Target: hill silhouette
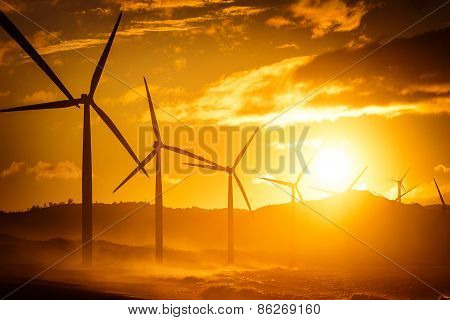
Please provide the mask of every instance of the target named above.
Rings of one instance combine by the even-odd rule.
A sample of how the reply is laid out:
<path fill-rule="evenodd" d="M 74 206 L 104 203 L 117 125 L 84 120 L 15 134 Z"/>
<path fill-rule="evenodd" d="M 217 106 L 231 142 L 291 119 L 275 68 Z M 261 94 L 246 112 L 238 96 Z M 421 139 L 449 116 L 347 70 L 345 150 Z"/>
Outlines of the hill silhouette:
<path fill-rule="evenodd" d="M 245 210 L 235 210 L 235 219 L 237 262 L 254 263 L 288 263 L 321 265 L 326 264 L 343 265 L 356 263 L 369 265 L 387 263 L 384 255 L 403 265 L 429 265 L 440 266 L 449 264 L 448 236 L 449 230 L 449 214 L 437 206 L 423 206 L 416 204 L 402 204 L 375 196 L 368 192 L 351 191 L 346 193 L 321 200 L 309 202 L 305 205 L 298 203 L 295 208 L 295 224 L 292 220 L 292 208 L 290 204 L 273 205 L 260 208 L 251 213 Z M 215 263 L 221 263 L 221 254 L 226 258 L 227 224 L 226 209 L 209 210 L 197 208 L 176 209 L 166 208 L 164 217 L 165 247 L 177 253 L 171 257 L 178 262 L 181 256 L 192 262 L 210 259 Z M 0 233 L 16 237 L 14 241 L 4 237 L 0 238 L 2 245 L 21 242 L 17 238 L 40 241 L 45 248 L 42 252 L 68 251 L 80 240 L 81 217 L 81 206 L 77 204 L 67 204 L 43 208 L 36 208 L 25 212 L 0 214 Z M 122 251 L 133 252 L 132 248 L 137 251 L 136 255 L 146 259 L 153 249 L 154 225 L 154 206 L 144 203 L 94 204 L 94 235 L 120 220 L 124 220 L 100 236 L 96 244 L 104 251 L 123 259 Z M 295 237 L 291 241 L 291 232 L 293 225 Z M 17 249 L 10 255 L 20 254 L 21 250 Z"/>

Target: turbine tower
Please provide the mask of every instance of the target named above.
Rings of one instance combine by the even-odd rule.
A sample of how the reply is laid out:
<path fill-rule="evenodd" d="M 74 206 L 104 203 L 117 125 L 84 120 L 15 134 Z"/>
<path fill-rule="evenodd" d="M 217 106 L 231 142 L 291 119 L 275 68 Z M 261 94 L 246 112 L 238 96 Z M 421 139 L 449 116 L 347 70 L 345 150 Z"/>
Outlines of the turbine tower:
<path fill-rule="evenodd" d="M 304 201 L 300 191 L 299 190 L 298 186 L 306 170 L 308 170 L 308 169 L 313 158 L 312 156 L 311 158 L 308 162 L 305 167 L 300 173 L 297 178 L 295 182 L 285 181 L 272 179 L 263 177 L 259 179 L 268 181 L 277 184 L 285 186 L 291 188 L 291 202 L 293 205 L 296 201 L 296 197 L 295 194 L 296 192 L 298 196 L 300 200 L 300 201 Z"/>
<path fill-rule="evenodd" d="M 402 191 L 405 192 L 406 190 L 404 185 L 403 182 L 408 173 L 409 173 L 410 169 L 408 169 L 405 173 L 402 178 L 397 180 L 393 179 L 389 180 L 396 183 L 397 183 L 397 197 L 396 201 L 400 203 L 401 203 L 401 199 L 403 195 L 402 196 Z"/>
<path fill-rule="evenodd" d="M 413 190 L 418 186 L 419 186 L 419 184 L 415 186 L 407 191 L 406 191 L 402 194 L 399 195 L 395 201 L 399 202 L 400 204 L 401 202 L 401 198 L 405 196 L 407 194 Z"/>
<path fill-rule="evenodd" d="M 83 135 L 82 187 L 82 242 L 83 246 L 82 255 L 83 264 L 88 265 L 92 265 L 92 236 L 93 232 L 92 223 L 92 165 L 91 142 L 90 111 L 92 107 L 136 162 L 139 163 L 139 160 L 123 136 L 113 122 L 99 106 L 94 102 L 94 95 L 99 82 L 117 31 L 122 15 L 121 11 L 106 45 L 93 74 L 90 86 L 90 90 L 88 94 L 83 94 L 76 100 L 44 60 L 20 31 L 4 13 L 0 10 L 0 25 L 21 47 L 57 86 L 68 99 L 66 100 L 23 106 L 0 110 L 0 112 L 10 112 L 53 109 L 66 108 L 75 106 L 79 108 L 79 104 L 83 104 L 84 108 Z"/>
<path fill-rule="evenodd" d="M 138 163 L 138 167 L 134 170 L 114 189 L 113 194 L 118 190 L 140 171 L 144 169 L 147 164 L 155 157 L 156 176 L 155 187 L 155 258 L 156 262 L 161 263 L 163 262 L 163 200 L 162 183 L 161 160 L 161 150 L 163 149 L 183 155 L 214 165 L 214 162 L 208 160 L 193 153 L 177 147 L 168 145 L 163 143 L 159 128 L 151 96 L 146 79 L 144 76 L 144 82 L 146 89 L 147 96 L 155 139 L 153 149 L 142 162 Z"/>
<path fill-rule="evenodd" d="M 233 167 L 224 167 L 215 163 L 209 164 L 185 163 L 186 165 L 209 169 L 211 170 L 218 171 L 226 172 L 228 175 L 228 263 L 233 265 L 234 261 L 234 212 L 233 189 L 233 176 L 246 202 L 249 211 L 252 211 L 250 204 L 242 184 L 236 173 L 235 169 L 245 154 L 247 149 L 257 132 L 259 128 L 257 128 L 254 132 L 237 157 L 234 162 Z"/>
<path fill-rule="evenodd" d="M 353 181 L 345 190 L 344 192 L 347 192 L 353 189 L 353 188 L 360 179 L 364 173 L 368 168 L 368 166 L 366 166 L 362 171 Z M 337 192 L 321 188 L 311 187 L 313 189 L 327 193 L 333 195 L 337 195 L 341 193 Z"/>

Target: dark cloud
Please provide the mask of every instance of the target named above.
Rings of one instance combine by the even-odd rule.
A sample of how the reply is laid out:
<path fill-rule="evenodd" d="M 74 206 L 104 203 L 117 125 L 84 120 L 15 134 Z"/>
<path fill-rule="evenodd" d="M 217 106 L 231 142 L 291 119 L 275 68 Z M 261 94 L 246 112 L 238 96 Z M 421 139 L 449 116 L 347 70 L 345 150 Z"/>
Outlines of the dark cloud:
<path fill-rule="evenodd" d="M 345 48 L 325 53 L 318 56 L 310 63 L 299 68 L 295 76 L 297 81 L 309 83 L 309 89 L 313 89 L 346 69 L 357 61 L 368 55 L 371 55 L 358 65 L 339 77 L 335 83 L 345 83 L 343 90 L 334 94 L 321 94 L 314 100 L 314 104 L 341 104 L 356 106 L 376 104 L 381 105 L 396 102 L 415 102 L 437 97 L 446 97 L 450 95 L 450 44 L 448 40 L 450 36 L 450 28 L 425 33 L 417 36 L 395 40 L 390 44 L 375 53 L 371 54 L 381 43 L 373 42 L 361 48 L 353 49 Z"/>

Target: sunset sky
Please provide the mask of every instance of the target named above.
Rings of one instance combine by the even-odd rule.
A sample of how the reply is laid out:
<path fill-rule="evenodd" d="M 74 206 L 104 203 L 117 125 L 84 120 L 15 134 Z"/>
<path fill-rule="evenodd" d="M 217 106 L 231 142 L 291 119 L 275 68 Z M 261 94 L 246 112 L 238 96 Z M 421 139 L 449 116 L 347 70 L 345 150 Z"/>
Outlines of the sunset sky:
<path fill-rule="evenodd" d="M 450 203 L 450 3 L 345 73 L 340 73 L 446 1 L 361 1 L 263 0 L 259 1 L 201 0 L 103 0 L 81 1 L 0 0 L 0 7 L 23 32 L 57 74 L 75 97 L 87 92 L 93 71 L 120 10 L 124 15 L 96 94 L 96 101 L 114 121 L 142 160 L 145 155 L 138 143 L 139 129 L 150 124 L 150 117 L 142 76 L 147 77 L 166 142 L 181 140 L 176 144 L 230 166 L 255 126 L 264 127 L 247 152 L 244 168 L 257 168 L 258 173 L 238 168 L 239 174 L 253 207 L 289 201 L 289 194 L 257 179 L 258 175 L 293 181 L 301 169 L 298 160 L 293 171 L 287 163 L 281 172 L 269 172 L 266 162 L 276 163 L 280 156 L 287 156 L 290 149 L 299 147 L 295 140 L 279 140 L 277 134 L 266 135 L 271 126 L 279 126 L 286 132 L 294 128 L 297 139 L 306 125 L 310 129 L 302 149 L 305 159 L 316 153 L 310 172 L 305 177 L 301 189 L 306 199 L 318 199 L 326 195 L 309 187 L 318 187 L 342 191 L 367 164 L 369 169 L 355 188 L 379 192 L 392 199 L 396 194 L 396 185 L 387 180 L 397 178 L 410 168 L 406 183 L 407 188 L 421 183 L 404 201 L 426 204 L 439 202 L 432 178 L 437 178 L 446 199 Z M 82 110 L 72 109 L 0 114 L 0 210 L 24 209 L 36 204 L 81 199 Z M 112 191 L 135 167 L 132 159 L 96 115 L 92 113 L 94 200 L 101 202 L 153 200 L 154 177 L 137 176 L 114 195 Z M 58 89 L 4 31 L 0 29 L 0 108 L 65 99 Z M 207 174 L 182 166 L 188 159 L 164 153 L 165 172 L 163 182 L 166 190 L 186 178 L 164 196 L 164 205 L 172 207 L 226 207 L 227 177 L 222 172 Z M 210 149 L 206 151 L 194 142 L 200 129 L 207 126 L 219 130 L 218 137 L 206 142 Z M 281 113 L 319 87 L 317 94 L 277 117 Z M 235 206 L 245 208 L 244 200 L 235 187 Z M 231 140 L 224 134 L 229 126 L 235 127 Z M 180 138 L 173 135 L 180 131 L 187 135 Z M 189 142 L 188 130 L 195 134 Z M 334 81 L 321 85 L 336 76 Z"/>

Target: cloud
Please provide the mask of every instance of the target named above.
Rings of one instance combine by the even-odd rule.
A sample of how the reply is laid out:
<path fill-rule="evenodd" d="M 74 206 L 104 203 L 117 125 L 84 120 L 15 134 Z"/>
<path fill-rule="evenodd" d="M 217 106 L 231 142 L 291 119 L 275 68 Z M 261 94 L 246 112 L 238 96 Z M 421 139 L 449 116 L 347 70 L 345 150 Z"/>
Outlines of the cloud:
<path fill-rule="evenodd" d="M 118 34 L 125 36 L 142 36 L 148 32 L 184 32 L 189 31 L 197 33 L 205 33 L 210 35 L 218 33 L 221 30 L 227 29 L 227 32 L 235 31 L 241 27 L 231 23 L 230 24 L 231 18 L 242 17 L 246 17 L 258 14 L 266 10 L 265 8 L 259 8 L 247 6 L 231 6 L 212 13 L 194 17 L 190 17 L 178 19 L 150 20 L 136 20 L 132 22 L 132 26 L 123 31 L 119 31 Z M 217 25 L 204 25 L 209 22 L 217 22 Z M 236 30 L 229 30 L 232 26 Z"/>
<path fill-rule="evenodd" d="M 73 50 L 77 50 L 85 48 L 89 48 L 101 44 L 106 43 L 107 39 L 79 39 L 61 40 L 61 32 L 54 32 L 50 33 L 42 31 L 37 31 L 32 37 L 31 41 L 33 45 L 38 51 L 42 55 L 48 55 L 53 53 Z"/>
<path fill-rule="evenodd" d="M 126 11 L 133 11 L 148 10 L 152 8 L 152 4 L 149 2 L 137 1 L 133 1 L 129 0 L 131 1 L 119 1 L 121 2 L 120 6 L 121 10 Z"/>
<path fill-rule="evenodd" d="M 450 36 L 450 28 L 440 30 L 433 31 L 408 38 L 401 38 L 395 40 L 375 54 L 370 54 L 381 44 L 377 42 L 371 42 L 359 48 L 344 48 L 327 52 L 318 56 L 309 64 L 299 67 L 296 74 L 297 81 L 310 83 L 310 91 L 339 74 L 338 80 L 332 83 L 344 86 L 344 90 L 335 94 L 321 94 L 316 96 L 312 102 L 318 106 L 326 106 L 340 104 L 355 107 L 360 107 L 372 104 L 380 105 L 407 104 L 430 102 L 429 108 L 433 106 L 430 101 L 440 98 L 450 98 L 450 61 L 448 57 L 450 53 L 450 47 L 447 40 Z M 346 72 L 341 73 L 357 61 L 363 61 L 358 65 L 351 68 Z M 435 103 L 436 109 L 439 103 Z"/>
<path fill-rule="evenodd" d="M 226 4 L 233 3 L 235 0 L 210 0 L 206 1 L 202 0 L 165 0 L 161 1 L 157 0 L 152 1 L 134 0 L 111 0 L 107 1 L 120 6 L 120 9 L 124 11 L 148 11 L 158 9 L 173 9 L 191 7 L 201 7 L 219 4 Z"/>
<path fill-rule="evenodd" d="M 30 95 L 26 95 L 23 99 L 23 103 L 28 104 L 32 104 L 45 102 L 49 102 L 57 99 L 57 96 L 52 92 L 50 92 L 41 90 L 36 92 L 35 92 Z"/>
<path fill-rule="evenodd" d="M 5 97 L 9 95 L 10 95 L 11 92 L 8 90 L 4 90 L 6 91 L 0 91 L 0 97 Z"/>
<path fill-rule="evenodd" d="M 285 43 L 287 44 L 283 44 L 276 47 L 278 49 L 300 49 L 300 48 L 297 44 L 293 43 Z"/>
<path fill-rule="evenodd" d="M 282 16 L 275 16 L 270 18 L 265 21 L 265 24 L 274 27 L 279 28 L 284 26 L 295 25 L 295 23 L 288 19 Z"/>
<path fill-rule="evenodd" d="M 103 16 L 107 16 L 112 15 L 112 10 L 108 8 L 103 8 L 97 7 L 99 8 L 94 8 L 89 10 L 89 12 L 95 13 L 96 15 Z"/>
<path fill-rule="evenodd" d="M 444 166 L 446 165 L 440 164 L 434 167 L 435 172 L 436 171 L 442 171 L 444 173 L 450 173 L 450 167 L 448 167 Z"/>
<path fill-rule="evenodd" d="M 244 114 L 248 113 L 259 114 L 263 114 L 273 110 L 274 106 L 284 105 L 289 101 L 293 101 L 301 97 L 299 93 L 302 83 L 292 83 L 294 73 L 300 65 L 307 63 L 312 57 L 296 57 L 298 58 L 287 59 L 277 63 L 248 71 L 240 72 L 231 75 L 217 82 L 212 84 L 206 88 L 203 95 L 191 103 L 192 108 L 198 111 L 198 117 L 205 118 L 226 119 L 232 114 Z"/>
<path fill-rule="evenodd" d="M 302 100 L 309 91 L 311 79 L 302 79 L 300 82 L 297 76 L 298 71 L 314 62 L 317 57 L 309 56 L 302 56 L 283 60 L 277 63 L 246 71 L 235 73 L 207 86 L 198 97 L 188 100 L 182 97 L 175 101 L 159 101 L 162 107 L 179 119 L 187 119 L 201 121 L 213 121 L 222 124 L 232 124 L 236 125 L 244 123 L 267 122 L 277 116 L 280 112 Z M 367 115 L 380 115 L 390 117 L 396 116 L 405 112 L 417 111 L 418 106 L 414 104 L 396 104 L 384 106 L 369 103 L 357 108 L 336 102 L 328 105 L 315 105 L 311 103 L 297 106 L 286 115 L 277 120 L 276 124 L 282 124 L 294 122 L 318 122 L 326 120 L 333 121 L 343 117 L 359 117 Z M 349 85 L 345 86 L 338 83 L 333 83 L 324 88 L 323 94 L 329 96 L 337 96 L 353 87 Z M 124 101 L 131 102 L 138 97 L 131 92 L 120 98 Z"/>
<path fill-rule="evenodd" d="M 354 2 L 351 4 L 341 0 L 330 0 L 326 1 L 310 0 L 300 0 L 290 6 L 289 10 L 293 16 L 300 19 L 300 25 L 312 28 L 312 37 L 317 38 L 321 37 L 330 32 L 347 31 L 353 30 L 359 27 L 362 18 L 368 11 L 368 9 L 362 1 Z"/>
<path fill-rule="evenodd" d="M 359 49 L 365 46 L 371 42 L 372 40 L 367 36 L 363 34 L 362 34 L 357 37 L 358 38 L 353 39 L 346 44 L 346 47 L 350 49 Z"/>
<path fill-rule="evenodd" d="M 74 39 L 70 40 L 67 40 L 59 42 L 61 43 L 49 45 L 40 49 L 39 51 L 41 55 L 47 55 L 52 54 L 58 52 L 68 51 L 89 48 L 102 44 L 106 43 L 107 39 Z"/>
<path fill-rule="evenodd" d="M 30 175 L 33 175 L 37 181 L 53 179 L 78 179 L 81 175 L 81 169 L 76 166 L 73 162 L 67 161 L 60 162 L 53 164 L 41 161 L 39 161 L 35 166 L 30 166 L 23 162 L 17 162 L 13 161 L 9 167 L 0 171 L 0 178 L 4 178 L 16 175 L 22 172 L 24 172 Z"/>
<path fill-rule="evenodd" d="M 175 185 L 181 182 L 182 180 L 182 179 L 170 177 L 166 175 L 163 176 L 163 181 L 168 184 L 171 185 Z"/>
<path fill-rule="evenodd" d="M 245 16 L 256 15 L 263 12 L 267 10 L 266 8 L 261 8 L 246 6 L 230 6 L 232 7 L 228 7 L 221 10 L 222 15 L 227 16 Z"/>
<path fill-rule="evenodd" d="M 212 20 L 214 18 L 210 16 L 203 16 L 199 17 L 195 17 L 180 19 L 150 20 L 152 21 L 133 21 L 133 26 L 123 31 L 117 33 L 124 36 L 141 36 L 148 32 L 159 32 L 182 31 L 189 31 L 193 29 L 199 28 L 201 23 Z"/>
<path fill-rule="evenodd" d="M 201 7 L 219 4 L 229 4 L 234 2 L 234 0 L 206 0 L 208 1 L 202 0 L 165 0 L 161 1 L 154 1 L 154 7 L 159 8 L 173 8 L 194 7 Z"/>
<path fill-rule="evenodd" d="M 61 32 L 54 32 L 50 33 L 43 31 L 39 31 L 30 36 L 30 41 L 39 53 L 39 54 L 43 56 L 66 51 L 77 50 L 94 47 L 95 46 L 106 43 L 107 39 L 92 39 L 94 38 L 61 40 Z M 18 56 L 28 62 L 32 62 L 28 55 L 22 51 L 18 45 L 13 40 L 0 42 L 0 65 L 8 65 L 17 59 Z"/>
<path fill-rule="evenodd" d="M 176 100 L 159 101 L 161 107 L 180 119 L 187 119 L 202 122 L 218 122 L 222 124 L 236 124 L 262 122 L 271 120 L 284 110 L 293 106 L 289 112 L 278 119 L 276 123 L 334 121 L 343 117 L 358 117 L 373 115 L 392 117 L 408 113 L 435 113 L 449 110 L 450 94 L 450 63 L 447 57 L 450 56 L 450 47 L 445 45 L 450 33 L 450 28 L 408 38 L 398 39 L 369 58 L 359 65 L 343 73 L 352 64 L 370 53 L 379 44 L 371 42 L 360 48 L 344 48 L 327 52 L 314 56 L 301 56 L 282 60 L 275 63 L 244 71 L 233 73 L 206 86 L 195 96 L 189 96 L 181 92 Z M 322 87 L 330 78 L 334 80 Z M 132 94 L 125 99 L 134 99 Z"/>
<path fill-rule="evenodd" d="M 10 12 L 16 11 L 16 10 L 20 12 L 24 10 L 26 7 L 25 3 L 23 1 L 13 0 L 8 0 L 7 2 L 3 1 L 0 1 L 0 10 L 7 13 Z"/>
<path fill-rule="evenodd" d="M 187 117 L 205 120 L 211 120 L 215 119 L 222 123 L 237 124 L 249 122 L 266 122 L 277 116 L 280 112 L 302 100 L 308 92 L 308 81 L 297 81 L 296 76 L 297 70 L 314 61 L 314 57 L 305 56 L 287 59 L 274 64 L 243 72 L 233 74 L 207 87 L 199 98 L 187 103 L 179 103 L 175 111 L 179 111 L 178 117 Z M 343 104 L 336 103 L 318 108 L 314 104 L 299 105 L 287 115 L 279 120 L 279 123 L 294 122 L 318 122 L 326 120 L 334 121 L 342 117 L 359 117 L 365 115 L 376 115 L 395 116 L 402 112 L 416 109 L 414 105 L 405 105 L 381 106 L 370 104 L 360 108 L 354 109 Z M 329 85 L 325 90 L 325 94 L 334 95 L 343 89 L 335 85 Z"/>
<path fill-rule="evenodd" d="M 8 40 L 10 41 L 0 41 L 0 66 L 5 65 L 9 65 L 13 61 L 15 57 L 14 57 L 13 53 L 17 51 L 18 49 L 17 45 L 12 41 Z"/>
<path fill-rule="evenodd" d="M 181 87 L 177 87 L 171 88 L 165 87 L 155 86 L 150 83 L 149 88 L 154 103 L 158 102 L 159 103 L 171 103 L 178 100 L 185 92 L 185 89 Z M 146 97 L 146 90 L 144 85 L 139 86 L 129 90 L 118 98 L 119 103 L 123 105 L 129 105 L 135 103 L 139 101 L 145 101 Z"/>
<path fill-rule="evenodd" d="M 22 171 L 22 170 L 25 166 L 25 163 L 23 162 L 17 162 L 13 161 L 9 167 L 0 171 L 0 177 L 3 178 L 15 175 Z"/>
<path fill-rule="evenodd" d="M 33 167 L 27 167 L 27 174 L 33 174 L 37 181 L 53 179 L 77 179 L 81 177 L 81 169 L 76 166 L 73 162 L 68 161 L 60 162 L 53 164 L 40 161 Z"/>
<path fill-rule="evenodd" d="M 174 68 L 178 71 L 179 71 L 185 68 L 187 64 L 187 60 L 184 58 L 179 58 L 175 60 L 174 61 Z"/>

